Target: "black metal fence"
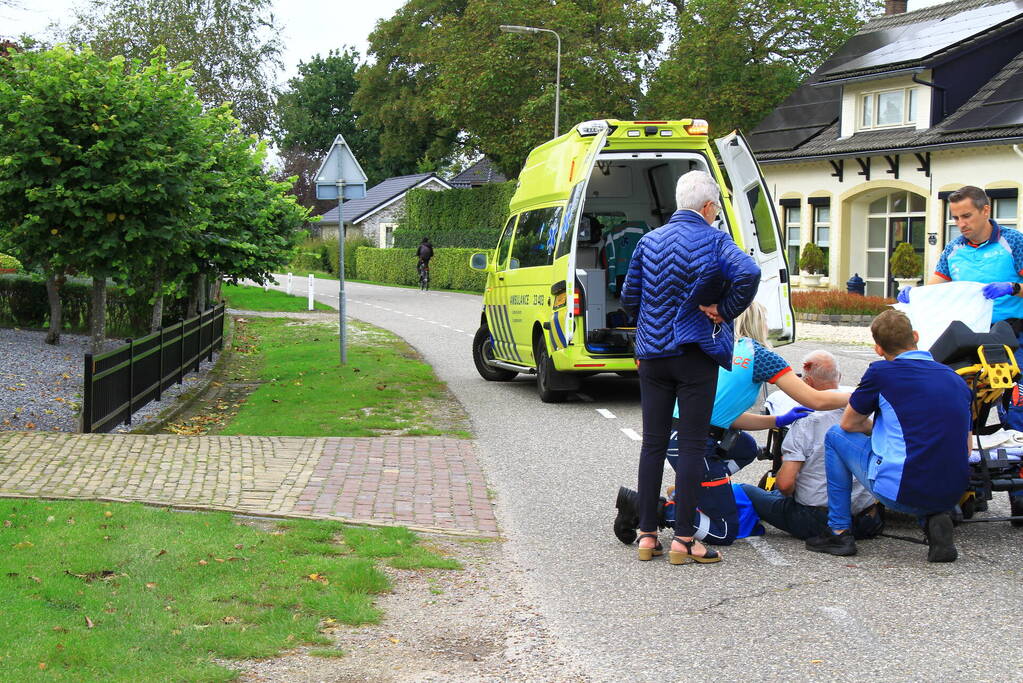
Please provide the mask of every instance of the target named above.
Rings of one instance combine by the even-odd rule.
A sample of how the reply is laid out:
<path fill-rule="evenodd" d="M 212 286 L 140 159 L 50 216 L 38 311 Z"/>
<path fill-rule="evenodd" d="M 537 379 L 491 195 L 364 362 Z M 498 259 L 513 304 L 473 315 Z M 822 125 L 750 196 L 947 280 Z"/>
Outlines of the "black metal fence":
<path fill-rule="evenodd" d="M 213 351 L 223 348 L 225 305 L 221 304 L 198 315 L 103 353 L 85 355 L 82 432 L 108 432 L 120 423 L 130 424 L 133 413 L 153 400 L 160 401 L 163 390 L 176 382 L 181 383 L 186 374 L 198 370 L 202 359 L 212 360 Z"/>

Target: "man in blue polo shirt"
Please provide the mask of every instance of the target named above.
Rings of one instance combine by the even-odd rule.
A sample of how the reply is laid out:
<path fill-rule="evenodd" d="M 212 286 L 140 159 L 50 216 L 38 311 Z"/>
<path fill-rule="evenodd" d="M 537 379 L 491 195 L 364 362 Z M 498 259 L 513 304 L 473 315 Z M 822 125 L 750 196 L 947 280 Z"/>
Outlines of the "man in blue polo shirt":
<path fill-rule="evenodd" d="M 839 425 L 830 429 L 825 438 L 825 462 L 828 484 L 828 525 L 831 532 L 806 540 L 808 550 L 846 556 L 857 553 L 851 527 L 851 485 L 854 475 L 885 507 L 919 517 L 929 542 L 928 561 L 949 563 L 957 558 L 950 513 L 968 485 L 971 418 L 971 394 L 965 382 L 949 368 L 934 361 L 928 352 L 916 349 L 918 337 L 905 313 L 888 309 L 875 318 L 871 326 L 876 353 L 885 359 L 871 363 L 852 396 Z M 939 396 L 940 400 L 926 400 L 927 396 Z"/>
<path fill-rule="evenodd" d="M 956 222 L 961 234 L 947 244 L 940 257 L 934 273 L 929 278 L 927 285 L 939 284 L 951 281 L 972 281 L 986 284 L 982 291 L 985 297 L 994 300 L 992 323 L 1003 320 L 1011 322 L 1017 334 L 1023 333 L 1023 291 L 1023 233 L 1012 229 L 1004 229 L 991 219 L 991 204 L 987 195 L 980 187 L 966 186 L 948 196 L 950 214 Z M 908 287 L 899 292 L 898 300 L 908 304 Z"/>

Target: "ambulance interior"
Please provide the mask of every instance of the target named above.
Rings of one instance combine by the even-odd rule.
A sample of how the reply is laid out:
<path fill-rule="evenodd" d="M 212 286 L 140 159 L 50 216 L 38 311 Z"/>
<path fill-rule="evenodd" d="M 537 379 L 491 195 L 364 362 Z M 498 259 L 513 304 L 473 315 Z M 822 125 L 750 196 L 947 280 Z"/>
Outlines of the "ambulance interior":
<path fill-rule="evenodd" d="M 619 303 L 621 287 L 637 242 L 642 235 L 666 223 L 676 209 L 675 188 L 679 176 L 691 170 L 708 170 L 707 160 L 702 154 L 693 152 L 620 152 L 600 154 L 589 179 L 576 245 L 576 273 L 584 294 L 587 349 L 594 353 L 629 353 L 635 328 Z"/>

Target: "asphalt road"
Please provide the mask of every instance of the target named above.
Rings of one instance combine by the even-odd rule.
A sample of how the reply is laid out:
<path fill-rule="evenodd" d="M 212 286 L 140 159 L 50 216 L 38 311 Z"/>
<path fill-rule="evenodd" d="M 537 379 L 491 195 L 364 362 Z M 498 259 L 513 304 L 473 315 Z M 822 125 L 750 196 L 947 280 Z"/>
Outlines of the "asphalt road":
<path fill-rule="evenodd" d="M 637 562 L 635 548 L 624 546 L 610 533 L 618 485 L 635 486 L 641 427 L 637 381 L 607 374 L 587 379 L 579 395 L 562 405 L 541 404 L 531 376 L 504 383 L 484 382 L 471 361 L 471 341 L 480 319 L 481 297 L 347 283 L 348 315 L 396 332 L 419 351 L 465 407 L 471 417 L 510 552 L 524 570 L 527 586 L 562 644 L 599 681 L 660 681 L 705 679 L 888 680 L 1020 680 L 1023 651 L 1023 531 L 1003 522 L 962 526 L 957 531 L 960 561 L 946 565 L 926 563 L 926 546 L 887 538 L 860 543 L 857 557 L 839 558 L 807 552 L 801 542 L 770 528 L 767 535 L 726 548 L 723 564 L 672 566 L 665 561 Z M 778 350 L 793 363 L 811 348 L 823 346 L 838 355 L 846 384 L 855 384 L 874 355 L 869 347 L 798 342 Z M 337 305 L 337 284 L 320 280 L 317 299 Z M 755 483 L 768 465 L 757 461 L 735 478 Z M 890 521 L 888 533 L 919 535 L 912 521 Z M 1008 514 L 1006 494 L 997 494 L 987 515 Z M 941 401 L 941 396 L 921 396 L 922 401 Z"/>

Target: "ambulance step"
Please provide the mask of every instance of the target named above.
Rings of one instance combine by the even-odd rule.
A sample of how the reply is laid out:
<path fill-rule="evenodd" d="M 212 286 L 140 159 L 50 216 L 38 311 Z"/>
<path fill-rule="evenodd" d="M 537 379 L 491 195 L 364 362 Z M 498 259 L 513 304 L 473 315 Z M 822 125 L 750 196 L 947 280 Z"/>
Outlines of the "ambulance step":
<path fill-rule="evenodd" d="M 536 369 L 529 367 L 506 362 L 494 359 L 487 359 L 487 364 L 492 367 L 511 371 L 524 374 L 536 374 Z"/>

